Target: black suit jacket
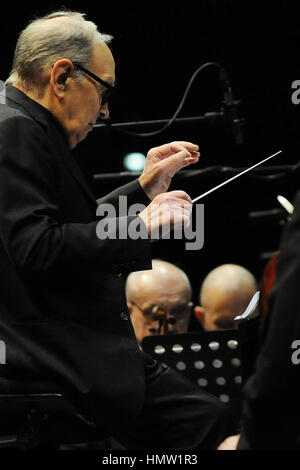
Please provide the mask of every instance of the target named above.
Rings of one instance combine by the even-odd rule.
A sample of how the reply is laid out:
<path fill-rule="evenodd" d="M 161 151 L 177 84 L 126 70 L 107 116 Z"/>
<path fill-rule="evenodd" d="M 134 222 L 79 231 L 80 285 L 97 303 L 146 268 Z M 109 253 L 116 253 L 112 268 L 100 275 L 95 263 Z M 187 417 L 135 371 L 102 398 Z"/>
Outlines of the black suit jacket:
<path fill-rule="evenodd" d="M 63 391 L 80 410 L 97 423 L 106 426 L 130 420 L 140 411 L 144 400 L 144 360 L 137 345 L 127 308 L 124 287 L 124 272 L 151 268 L 150 240 L 99 240 L 96 234 L 96 203 L 70 151 L 61 125 L 49 111 L 14 87 L 7 86 L 7 104 L 0 107 L 0 338 L 6 344 L 6 361 L 0 367 L 2 392 L 14 391 L 14 387 L 34 391 L 37 382 L 49 381 L 54 391 Z M 128 205 L 134 202 L 150 203 L 137 180 L 106 196 L 102 201 L 117 204 L 119 194 L 128 195 Z M 127 225 L 131 218 L 124 217 L 119 219 L 120 224 Z"/>
<path fill-rule="evenodd" d="M 255 372 L 246 384 L 244 389 L 245 401 L 243 415 L 243 429 L 238 448 L 242 450 L 253 449 L 300 449 L 300 434 L 299 427 L 300 405 L 300 366 L 299 362 L 300 354 L 300 215 L 300 192 L 298 192 L 294 203 L 295 209 L 292 219 L 285 227 L 281 244 L 275 284 L 271 292 L 270 303 L 270 312 L 267 317 L 268 325 L 263 346 L 257 361 Z M 299 342 L 293 346 L 294 341 Z"/>

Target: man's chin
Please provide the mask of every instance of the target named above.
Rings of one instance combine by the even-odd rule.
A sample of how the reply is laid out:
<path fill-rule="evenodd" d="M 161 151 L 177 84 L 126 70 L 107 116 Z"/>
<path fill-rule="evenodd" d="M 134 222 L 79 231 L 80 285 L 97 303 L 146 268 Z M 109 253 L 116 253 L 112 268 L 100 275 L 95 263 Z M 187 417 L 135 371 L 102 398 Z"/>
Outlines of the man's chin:
<path fill-rule="evenodd" d="M 78 143 L 78 141 L 76 141 L 73 139 L 71 140 L 69 140 L 69 149 L 72 150 L 75 148 Z"/>
<path fill-rule="evenodd" d="M 89 129 L 85 131 L 84 132 L 78 133 L 74 136 L 69 138 L 69 147 L 71 150 L 75 148 L 76 147 L 78 143 L 82 142 L 86 138 L 89 131 L 93 129 Z"/>

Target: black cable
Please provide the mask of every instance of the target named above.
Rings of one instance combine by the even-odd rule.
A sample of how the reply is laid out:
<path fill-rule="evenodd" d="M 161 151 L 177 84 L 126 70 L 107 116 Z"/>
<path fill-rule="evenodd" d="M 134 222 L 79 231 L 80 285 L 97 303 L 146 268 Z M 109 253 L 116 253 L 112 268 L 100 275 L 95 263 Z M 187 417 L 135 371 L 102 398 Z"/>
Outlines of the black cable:
<path fill-rule="evenodd" d="M 197 75 L 206 68 L 214 66 L 220 69 L 222 68 L 221 65 L 215 62 L 208 62 L 199 67 L 194 73 L 191 78 L 187 86 L 183 96 L 177 109 L 174 114 L 166 124 L 161 128 L 155 131 L 143 133 L 134 132 L 119 128 L 120 127 L 114 126 L 115 130 L 116 129 L 120 132 L 130 135 L 142 137 L 148 137 L 157 135 L 161 133 L 167 129 L 174 122 L 181 110 L 185 102 L 190 89 Z"/>
<path fill-rule="evenodd" d="M 180 179 L 196 178 L 200 175 L 211 175 L 215 173 L 220 176 L 223 174 L 235 172 L 238 173 L 244 170 L 246 168 L 226 167 L 222 167 L 218 165 L 208 167 L 199 169 L 187 170 L 182 170 L 172 178 L 175 180 Z M 274 180 L 282 178 L 300 169 L 300 163 L 297 164 L 286 166 L 286 170 L 278 173 L 268 174 L 259 174 L 267 169 L 271 171 L 276 171 L 282 167 L 267 167 L 258 168 L 252 172 L 244 175 L 244 179 L 261 180 Z M 95 174 L 94 177 L 95 179 L 104 180 L 108 178 L 123 177 L 129 177 L 136 178 L 140 176 L 142 172 L 135 172 L 125 171 L 123 172 L 113 173 Z"/>

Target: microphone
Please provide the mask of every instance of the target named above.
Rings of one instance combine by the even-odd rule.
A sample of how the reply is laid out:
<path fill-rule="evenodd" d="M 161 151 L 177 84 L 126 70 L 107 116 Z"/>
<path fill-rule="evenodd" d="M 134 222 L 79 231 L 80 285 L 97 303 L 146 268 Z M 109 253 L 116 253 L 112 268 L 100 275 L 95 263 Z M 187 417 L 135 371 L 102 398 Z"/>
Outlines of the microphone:
<path fill-rule="evenodd" d="M 241 102 L 234 99 L 228 75 L 224 68 L 220 68 L 219 77 L 223 85 L 223 90 L 224 98 L 223 103 L 224 107 L 221 109 L 221 113 L 227 118 L 230 127 L 233 133 L 235 144 L 239 145 L 244 143 L 244 138 L 242 130 L 242 127 L 245 123 L 245 119 L 239 116 L 238 106 Z"/>

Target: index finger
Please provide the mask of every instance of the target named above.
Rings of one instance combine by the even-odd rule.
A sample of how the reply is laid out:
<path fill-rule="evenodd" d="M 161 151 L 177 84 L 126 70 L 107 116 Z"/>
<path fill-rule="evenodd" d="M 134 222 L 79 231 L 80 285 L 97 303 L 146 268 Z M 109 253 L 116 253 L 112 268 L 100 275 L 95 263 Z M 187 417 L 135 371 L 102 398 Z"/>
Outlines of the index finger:
<path fill-rule="evenodd" d="M 170 191 L 169 194 L 173 194 L 176 197 L 178 197 L 182 199 L 186 199 L 188 202 L 192 203 L 192 199 L 190 197 L 185 191 L 181 190 L 172 190 L 174 191 Z"/>
<path fill-rule="evenodd" d="M 177 141 L 173 142 L 183 147 L 187 150 L 193 152 L 197 151 L 199 148 L 199 146 L 190 142 L 184 141 Z"/>
<path fill-rule="evenodd" d="M 191 142 L 181 141 L 173 141 L 173 142 L 161 145 L 162 146 L 156 147 L 151 149 L 150 152 L 158 154 L 162 157 L 166 158 L 170 156 L 174 153 L 177 153 L 182 150 L 185 150 L 189 152 L 195 152 L 199 149 L 198 145 L 190 143 Z"/>

